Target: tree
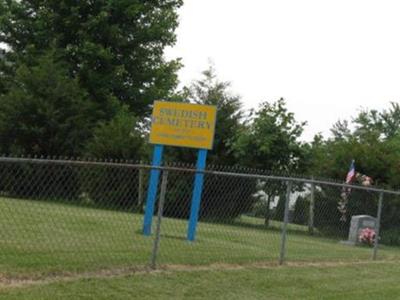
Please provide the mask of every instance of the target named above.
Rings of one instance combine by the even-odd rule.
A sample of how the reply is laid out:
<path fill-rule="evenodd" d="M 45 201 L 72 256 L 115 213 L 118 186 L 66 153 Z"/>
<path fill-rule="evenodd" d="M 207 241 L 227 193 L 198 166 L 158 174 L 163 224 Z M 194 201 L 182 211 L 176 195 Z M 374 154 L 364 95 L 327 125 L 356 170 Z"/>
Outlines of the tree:
<path fill-rule="evenodd" d="M 242 118 L 241 103 L 240 98 L 232 93 L 229 89 L 231 83 L 218 80 L 214 68 L 211 66 L 202 73 L 202 78 L 183 88 L 172 100 L 208 105 L 215 105 L 217 109 L 216 125 L 213 148 L 209 152 L 207 160 L 209 165 L 235 165 L 237 161 L 231 147 L 233 141 L 241 125 Z M 250 198 L 253 188 L 247 188 L 250 180 L 244 180 L 240 178 L 228 178 L 212 176 L 205 176 L 204 189 L 202 195 L 201 218 L 232 219 L 249 208 Z M 191 176 L 182 176 L 179 180 L 177 179 L 171 186 L 170 194 L 174 194 L 174 197 L 167 197 L 165 211 L 167 215 L 179 217 L 187 217 L 190 201 L 186 198 L 191 196 L 190 189 L 193 179 Z M 196 153 L 193 149 L 177 148 L 167 148 L 167 159 L 169 160 L 192 163 L 196 162 Z"/>
<path fill-rule="evenodd" d="M 242 105 L 240 98 L 229 90 L 231 83 L 218 80 L 215 69 L 211 65 L 206 70 L 202 72 L 202 78 L 193 82 L 188 86 L 184 87 L 172 100 L 205 105 L 213 105 L 217 107 L 217 113 L 216 124 L 213 147 L 209 152 L 207 160 L 209 164 L 226 165 L 233 165 L 237 162 L 231 148 L 231 145 L 235 136 L 241 125 L 243 114 L 241 109 Z M 170 153 L 170 159 L 187 162 L 195 162 L 196 158 L 194 151 L 189 149 L 173 149 Z"/>
<path fill-rule="evenodd" d="M 123 106 L 113 119 L 107 122 L 100 122 L 94 130 L 93 136 L 86 145 L 86 154 L 93 157 L 101 158 L 130 159 L 139 160 L 146 154 L 145 140 L 141 133 L 140 124 L 137 118 L 133 114 L 129 112 L 126 106 Z"/>
<path fill-rule="evenodd" d="M 6 83 L 7 93 L 0 95 L 0 123 L 1 151 L 16 154 L 72 155 L 78 155 L 83 148 L 85 140 L 91 135 L 91 131 L 98 117 L 98 111 L 94 103 L 90 101 L 88 94 L 80 88 L 77 79 L 71 79 L 64 64 L 54 60 L 53 53 L 48 53 L 37 58 L 30 65 L 20 64 L 16 70 L 14 78 Z"/>
<path fill-rule="evenodd" d="M 146 150 L 145 141 L 140 129 L 140 122 L 124 105 L 117 113 L 113 119 L 107 122 L 100 122 L 94 130 L 93 136 L 86 145 L 85 150 L 86 155 L 97 158 L 138 160 L 142 158 Z M 87 196 L 98 205 L 105 207 L 117 209 L 130 210 L 134 208 L 138 208 L 139 202 L 137 195 L 138 193 L 138 187 L 134 182 L 139 180 L 140 172 L 137 168 L 114 166 L 93 166 L 91 169 L 91 176 L 89 181 L 86 174 L 82 175 L 82 189 L 87 191 Z"/>
<path fill-rule="evenodd" d="M 163 57 L 163 49 L 174 44 L 176 38 L 174 31 L 178 24 L 176 11 L 182 4 L 182 0 L 166 0 L 144 1 L 134 0 L 58 1 L 46 0 L 34 1 L 0 0 L 0 41 L 8 45 L 9 49 L 5 58 L 14 64 L 14 68 L 3 68 L 0 72 L 5 76 L 14 75 L 21 62 L 30 66 L 30 59 L 42 54 L 50 49 L 56 49 L 57 55 L 66 65 L 70 78 L 75 79 L 81 89 L 86 92 L 90 100 L 97 103 L 105 115 L 103 119 L 111 119 L 113 107 L 112 102 L 116 99 L 129 106 L 131 111 L 138 115 L 149 112 L 149 106 L 153 100 L 166 97 L 176 84 L 177 78 L 175 73 L 179 66 L 179 61 L 165 61 Z"/>
<path fill-rule="evenodd" d="M 373 178 L 376 184 L 383 185 L 393 188 L 398 188 L 400 185 L 400 173 L 396 167 L 400 158 L 400 109 L 398 104 L 392 103 L 390 109 L 379 112 L 375 110 L 362 110 L 356 117 L 352 119 L 351 128 L 348 121 L 337 122 L 332 129 L 333 137 L 325 140 L 320 137 L 311 144 L 310 153 L 311 161 L 309 167 L 309 172 L 316 176 L 344 179 L 348 168 L 352 159 L 356 160 L 356 170 Z"/>
<path fill-rule="evenodd" d="M 381 113 L 376 110 L 365 110 L 361 111 L 358 115 L 353 121 L 356 128 L 353 134 L 361 139 L 364 137 L 370 137 L 372 133 L 382 140 L 389 140 L 396 137 L 400 134 L 400 107 L 399 103 L 391 102 L 389 110 L 383 110 Z"/>
<path fill-rule="evenodd" d="M 400 159 L 400 110 L 398 104 L 392 103 L 389 108 L 381 111 L 373 110 L 362 110 L 350 122 L 346 121 L 337 122 L 332 129 L 333 137 L 324 140 L 320 137 L 316 137 L 308 150 L 308 163 L 309 173 L 319 177 L 334 178 L 344 181 L 351 161 L 355 159 L 356 172 L 372 177 L 375 185 L 397 190 L 400 186 L 400 173 L 398 168 Z M 344 224 L 340 222 L 340 217 L 338 213 L 337 204 L 341 196 L 340 189 L 329 190 L 325 187 L 321 187 L 323 196 L 316 205 L 323 205 L 326 215 L 335 216 L 328 224 L 325 220 L 325 216 L 320 213 L 316 214 L 316 226 L 322 229 L 330 228 L 330 232 L 347 229 L 350 219 Z M 349 196 L 348 207 L 348 216 L 355 214 L 375 214 L 378 200 L 375 194 L 353 190 Z M 400 204 L 397 200 L 387 200 L 385 204 L 386 216 L 382 226 L 386 229 L 398 226 L 398 213 L 392 214 L 387 212 L 397 212 Z"/>
<path fill-rule="evenodd" d="M 277 101 L 273 103 L 265 102 L 255 114 L 254 118 L 248 121 L 251 123 L 240 131 L 234 144 L 235 155 L 242 165 L 277 172 L 295 172 L 300 170 L 302 153 L 302 145 L 299 139 L 306 123 L 297 123 L 293 113 L 287 111 L 285 100 L 281 98 Z"/>
<path fill-rule="evenodd" d="M 256 112 L 254 117 L 248 121 L 248 125 L 244 127 L 239 132 L 233 144 L 233 149 L 238 162 L 242 165 L 255 168 L 267 170 L 268 172 L 289 174 L 301 172 L 303 167 L 302 161 L 304 153 L 303 146 L 299 139 L 306 123 L 301 123 L 297 122 L 293 114 L 287 110 L 285 100 L 281 98 L 277 101 L 272 103 L 264 102 Z M 270 203 L 272 199 L 283 194 L 286 186 L 280 182 L 270 182 L 264 186 L 268 198 L 267 209 L 264 222 L 268 225 L 270 217 Z M 279 200 L 284 201 L 284 196 Z"/>

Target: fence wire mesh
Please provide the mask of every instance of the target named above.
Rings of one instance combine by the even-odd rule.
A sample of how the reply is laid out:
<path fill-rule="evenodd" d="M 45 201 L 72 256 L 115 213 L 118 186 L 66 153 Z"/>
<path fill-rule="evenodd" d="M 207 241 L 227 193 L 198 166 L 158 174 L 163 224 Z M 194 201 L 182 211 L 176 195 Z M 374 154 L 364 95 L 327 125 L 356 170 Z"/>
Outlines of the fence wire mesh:
<path fill-rule="evenodd" d="M 124 161 L 105 162 L 15 158 L 1 157 L 0 162 L 0 274 L 49 274 L 68 272 L 87 272 L 106 269 L 130 269 L 170 265 L 253 264 L 275 264 L 287 261 L 331 261 L 366 260 L 374 257 L 374 241 L 379 241 L 379 252 L 377 257 L 381 259 L 400 259 L 400 198 L 398 192 L 355 186 L 349 187 L 337 183 L 298 178 L 278 177 L 259 172 L 235 168 L 220 170 L 215 168 L 204 172 L 204 181 L 200 211 L 195 241 L 187 241 L 188 226 L 194 181 L 196 173 L 192 167 L 172 165 L 158 168 L 161 173 L 152 225 L 152 235 L 143 235 L 144 210 L 151 166 Z M 380 229 L 380 237 L 360 243 L 361 228 L 356 230 L 355 237 L 350 235 L 353 216 L 369 216 L 382 220 L 369 226 L 376 232 Z M 382 195 L 382 215 L 378 216 L 379 199 Z M 340 211 L 338 207 L 346 195 L 345 209 Z M 161 181 L 165 183 L 163 192 Z"/>

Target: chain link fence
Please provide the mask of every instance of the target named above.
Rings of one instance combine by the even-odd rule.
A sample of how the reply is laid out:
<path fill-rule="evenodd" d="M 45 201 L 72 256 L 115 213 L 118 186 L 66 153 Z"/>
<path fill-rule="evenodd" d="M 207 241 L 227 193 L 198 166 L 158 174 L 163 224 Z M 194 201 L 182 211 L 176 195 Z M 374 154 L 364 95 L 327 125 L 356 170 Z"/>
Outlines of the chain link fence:
<path fill-rule="evenodd" d="M 96 272 L 100 270 L 127 270 L 179 265 L 186 266 L 229 264 L 281 264 L 287 261 L 294 262 L 355 261 L 375 259 L 400 259 L 400 192 L 313 179 L 275 176 L 255 170 L 211 167 L 204 172 L 204 182 L 199 219 L 195 241 L 187 241 L 188 224 L 195 171 L 192 166 L 170 165 L 158 168 L 161 173 L 156 207 L 153 218 L 151 236 L 143 235 L 144 210 L 151 165 L 126 161 L 85 161 L 79 160 L 0 157 L 0 273 L 12 276 L 38 276 L 70 272 Z M 371 216 L 376 219 L 364 218 L 375 233 L 361 243 L 358 238 L 365 232 L 356 228 L 355 239 L 351 234 L 353 216 Z M 337 208 L 346 196 L 345 209 L 341 211 Z"/>

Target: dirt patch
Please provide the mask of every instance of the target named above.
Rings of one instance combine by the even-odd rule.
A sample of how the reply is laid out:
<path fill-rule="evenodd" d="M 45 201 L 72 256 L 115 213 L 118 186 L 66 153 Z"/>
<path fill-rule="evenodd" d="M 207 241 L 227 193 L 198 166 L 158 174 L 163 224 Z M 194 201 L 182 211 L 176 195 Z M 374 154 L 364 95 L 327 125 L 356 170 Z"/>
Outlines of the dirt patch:
<path fill-rule="evenodd" d="M 31 277 L 27 276 L 9 276 L 0 273 L 0 291 L 6 289 L 14 288 L 18 288 L 35 285 L 43 285 L 58 282 L 63 282 L 74 281 L 83 279 L 100 278 L 120 277 L 153 272 L 160 272 L 157 270 L 152 270 L 148 268 L 116 268 L 114 269 L 107 269 L 90 272 L 75 273 L 71 272 L 64 272 L 64 273 L 33 275 Z"/>
<path fill-rule="evenodd" d="M 343 266 L 360 265 L 364 265 L 376 263 L 400 263 L 400 261 L 394 260 L 382 260 L 378 261 L 327 261 L 323 262 L 319 261 L 307 261 L 287 262 L 281 265 L 275 262 L 259 262 L 243 264 L 223 264 L 219 263 L 215 264 L 199 266 L 187 265 L 170 265 L 160 266 L 158 270 L 167 271 L 210 271 L 233 270 L 237 270 L 253 268 L 271 269 L 272 268 L 295 267 L 334 267 Z"/>
<path fill-rule="evenodd" d="M 398 260 L 381 260 L 376 262 L 368 261 L 351 261 L 299 262 L 287 262 L 281 266 L 277 263 L 271 262 L 260 262 L 245 264 L 225 264 L 219 263 L 208 265 L 161 265 L 155 270 L 148 268 L 123 268 L 107 269 L 90 272 L 76 273 L 64 272 L 66 273 L 48 274 L 36 275 L 31 277 L 25 276 L 17 276 L 11 277 L 0 273 L 0 291 L 7 289 L 20 288 L 38 285 L 44 285 L 61 282 L 70 282 L 85 279 L 112 278 L 145 274 L 153 274 L 177 272 L 215 271 L 230 270 L 240 270 L 252 268 L 259 268 L 266 269 L 290 267 L 290 268 L 311 267 L 323 267 L 325 268 L 343 266 L 349 266 L 386 263 L 400 263 Z"/>

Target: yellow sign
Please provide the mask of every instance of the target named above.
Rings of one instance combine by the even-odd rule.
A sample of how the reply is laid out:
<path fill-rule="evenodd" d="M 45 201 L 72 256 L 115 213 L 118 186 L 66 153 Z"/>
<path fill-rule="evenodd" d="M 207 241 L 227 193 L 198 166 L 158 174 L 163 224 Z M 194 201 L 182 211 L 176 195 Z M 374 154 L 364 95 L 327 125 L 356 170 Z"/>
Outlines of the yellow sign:
<path fill-rule="evenodd" d="M 155 101 L 153 109 L 150 137 L 150 143 L 157 144 L 205 149 L 212 149 L 216 117 L 216 106 L 202 105 L 184 103 Z"/>

